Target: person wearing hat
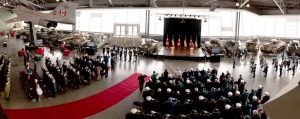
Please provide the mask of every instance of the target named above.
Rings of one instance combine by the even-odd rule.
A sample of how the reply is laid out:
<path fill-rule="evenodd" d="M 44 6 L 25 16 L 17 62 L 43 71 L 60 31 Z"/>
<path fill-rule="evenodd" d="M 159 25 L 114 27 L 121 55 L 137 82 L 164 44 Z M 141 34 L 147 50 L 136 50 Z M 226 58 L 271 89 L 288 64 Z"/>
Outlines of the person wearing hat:
<path fill-rule="evenodd" d="M 265 104 L 270 98 L 269 92 L 265 92 L 265 94 L 262 99 L 260 103 L 263 104 Z"/>
<path fill-rule="evenodd" d="M 260 115 L 259 114 L 258 110 L 253 110 L 252 112 L 251 119 L 261 119 Z"/>
<path fill-rule="evenodd" d="M 233 119 L 234 114 L 232 112 L 232 107 L 228 104 L 226 104 L 223 111 L 222 110 L 221 117 L 224 119 Z"/>
<path fill-rule="evenodd" d="M 241 103 L 235 103 L 235 107 L 233 109 L 234 119 L 243 119 L 243 112 Z"/>
<path fill-rule="evenodd" d="M 251 101 L 252 107 L 252 109 L 257 109 L 259 104 L 259 100 L 258 100 L 257 96 L 253 96 L 252 99 L 252 103 Z"/>
<path fill-rule="evenodd" d="M 140 110 L 137 110 L 136 108 L 132 108 L 134 109 L 131 109 L 130 113 L 127 113 L 125 118 L 128 119 L 140 119 L 144 116 L 143 115 Z"/>
<path fill-rule="evenodd" d="M 139 90 L 142 91 L 143 89 L 144 84 L 145 80 L 143 79 L 146 77 L 143 73 L 138 76 L 139 86 Z"/>
<path fill-rule="evenodd" d="M 155 82 L 157 79 L 158 74 L 154 71 L 153 72 L 152 76 L 151 74 L 151 79 Z"/>
<path fill-rule="evenodd" d="M 257 91 L 256 90 L 256 95 L 259 100 L 261 100 L 262 95 L 263 91 L 263 86 L 261 85 L 259 85 Z"/>
<path fill-rule="evenodd" d="M 169 73 L 166 68 L 165 71 L 163 73 L 163 77 L 164 79 L 162 80 L 167 80 L 169 75 Z"/>

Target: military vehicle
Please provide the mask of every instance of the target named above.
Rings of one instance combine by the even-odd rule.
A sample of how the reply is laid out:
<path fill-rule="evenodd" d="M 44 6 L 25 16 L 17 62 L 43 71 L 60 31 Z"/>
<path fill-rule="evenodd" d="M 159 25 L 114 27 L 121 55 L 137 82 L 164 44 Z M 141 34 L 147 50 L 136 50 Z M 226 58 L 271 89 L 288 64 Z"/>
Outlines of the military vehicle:
<path fill-rule="evenodd" d="M 142 54 L 146 54 L 147 52 L 148 50 L 150 54 L 154 54 L 158 52 L 162 46 L 162 42 L 156 41 L 158 40 L 150 39 L 145 39 L 141 46 L 140 47 L 140 53 Z"/>
<path fill-rule="evenodd" d="M 258 38 L 254 38 L 256 39 L 248 40 L 246 42 L 246 48 L 248 52 L 258 53 L 256 52 L 258 52 L 260 43 Z"/>
<path fill-rule="evenodd" d="M 210 39 L 210 40 L 205 42 L 205 47 L 208 53 L 211 54 L 215 53 L 219 54 L 223 54 L 224 52 L 223 44 L 222 43 L 220 39 Z"/>
<path fill-rule="evenodd" d="M 286 43 L 283 41 L 276 39 L 271 39 L 268 43 L 264 44 L 260 47 L 260 50 L 264 53 L 271 53 L 278 54 L 282 52 L 286 49 Z"/>
<path fill-rule="evenodd" d="M 290 41 L 290 42 L 287 46 L 287 53 L 290 57 L 291 56 L 294 54 L 300 56 L 300 44 L 298 40 L 294 40 Z"/>
<path fill-rule="evenodd" d="M 231 40 L 227 40 L 229 41 L 226 41 L 224 45 L 225 51 L 227 55 L 232 55 L 236 53 L 240 48 L 241 50 L 241 45 L 240 41 Z"/>

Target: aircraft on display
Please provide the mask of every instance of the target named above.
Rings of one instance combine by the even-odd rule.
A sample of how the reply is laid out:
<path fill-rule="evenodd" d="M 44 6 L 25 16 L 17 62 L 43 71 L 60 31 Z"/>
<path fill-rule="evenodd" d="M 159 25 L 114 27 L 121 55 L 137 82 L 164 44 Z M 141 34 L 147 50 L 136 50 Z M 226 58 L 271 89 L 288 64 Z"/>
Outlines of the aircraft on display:
<path fill-rule="evenodd" d="M 39 11 L 32 10 L 22 5 L 18 5 L 12 8 L 11 11 L 17 15 L 17 17 L 7 20 L 6 23 L 12 23 L 16 22 L 25 21 L 30 22 L 35 25 L 38 25 L 49 28 L 52 27 L 56 27 L 58 23 L 73 24 L 77 23 L 76 22 L 75 18 L 76 16 L 76 9 L 79 4 L 78 3 L 66 2 L 60 2 L 58 6 L 52 11 L 49 13 L 43 13 Z M 33 5 L 36 6 L 38 5 Z M 23 1 L 25 0 L 21 0 Z"/>

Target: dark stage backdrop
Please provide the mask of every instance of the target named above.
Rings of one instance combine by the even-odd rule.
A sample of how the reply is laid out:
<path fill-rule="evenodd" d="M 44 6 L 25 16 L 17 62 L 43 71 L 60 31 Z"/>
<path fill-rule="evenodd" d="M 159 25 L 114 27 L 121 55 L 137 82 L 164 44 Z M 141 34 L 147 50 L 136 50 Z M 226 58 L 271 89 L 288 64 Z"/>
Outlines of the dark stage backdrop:
<path fill-rule="evenodd" d="M 163 45 L 166 46 L 166 40 L 168 35 L 169 46 L 171 47 L 172 45 L 172 39 L 174 36 L 175 47 L 178 47 L 178 42 L 177 42 L 180 35 L 180 46 L 183 47 L 184 47 L 185 38 L 186 36 L 187 46 L 188 48 L 190 44 L 190 41 L 191 37 L 194 45 L 195 47 L 195 42 L 197 38 L 197 46 L 200 47 L 201 29 L 201 20 L 197 19 L 191 19 L 173 18 L 165 18 L 164 21 L 164 34 Z"/>

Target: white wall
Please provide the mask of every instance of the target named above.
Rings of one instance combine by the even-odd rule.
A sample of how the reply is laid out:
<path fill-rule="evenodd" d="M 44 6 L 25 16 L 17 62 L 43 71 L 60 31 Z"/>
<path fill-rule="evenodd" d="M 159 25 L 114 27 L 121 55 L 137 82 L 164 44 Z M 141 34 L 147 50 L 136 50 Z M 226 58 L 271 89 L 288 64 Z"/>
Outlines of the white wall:
<path fill-rule="evenodd" d="M 201 35 L 205 37 L 230 37 L 234 36 L 236 16 L 236 9 L 217 9 L 213 12 L 211 12 L 207 9 L 189 8 L 182 9 L 174 8 L 160 8 L 158 9 L 150 9 L 150 34 L 155 35 L 162 35 L 163 33 L 164 14 L 168 14 L 199 15 L 205 15 L 209 16 L 206 23 L 202 19 L 202 30 Z M 77 10 L 76 25 L 76 30 L 83 31 L 102 32 L 109 33 L 113 33 L 113 26 L 115 23 L 130 24 L 140 24 L 140 32 L 143 33 L 145 32 L 145 26 L 146 8 L 115 8 L 113 9 L 83 9 Z M 260 16 L 250 12 L 242 10 L 240 10 L 241 14 L 240 33 L 240 37 L 266 36 L 292 38 L 300 38 L 300 16 L 284 16 L 280 15 L 276 16 Z M 58 29 L 66 30 L 70 30 L 72 29 L 71 25 L 67 25 L 59 24 Z"/>

